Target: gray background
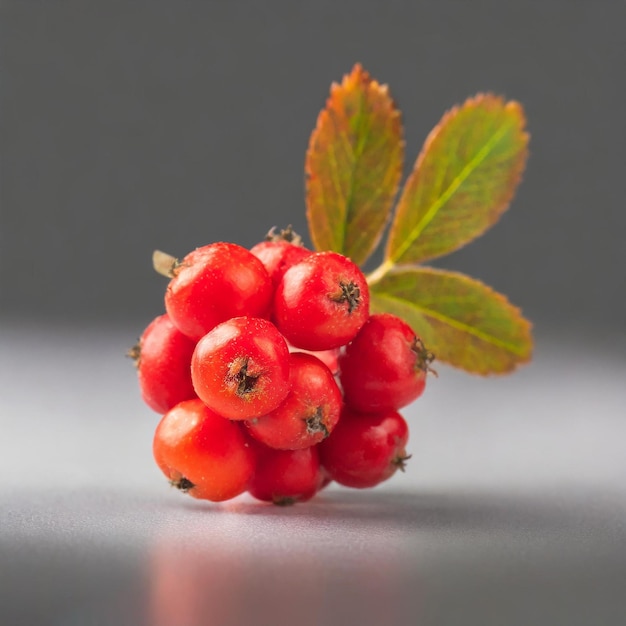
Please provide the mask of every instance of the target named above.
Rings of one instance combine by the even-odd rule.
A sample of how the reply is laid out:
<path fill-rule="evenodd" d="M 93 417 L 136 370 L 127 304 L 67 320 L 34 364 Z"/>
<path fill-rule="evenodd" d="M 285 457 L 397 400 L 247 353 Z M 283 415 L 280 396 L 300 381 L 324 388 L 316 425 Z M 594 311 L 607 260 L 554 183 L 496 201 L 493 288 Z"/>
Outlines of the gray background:
<path fill-rule="evenodd" d="M 308 138 L 330 86 L 359 60 L 378 79 L 387 83 L 404 114 L 409 168 L 427 134 L 446 109 L 478 91 L 491 90 L 521 101 L 526 107 L 532 139 L 528 171 L 512 207 L 493 231 L 443 263 L 478 277 L 509 295 L 537 324 L 624 328 L 626 313 L 623 183 L 626 143 L 623 25 L 626 5 L 620 1 L 472 2 L 339 2 L 324 0 L 308 3 L 246 2 L 3 2 L 1 11 L 2 211 L 0 259 L 3 315 L 49 320 L 81 318 L 100 321 L 150 320 L 161 305 L 163 281 L 151 273 L 150 254 L 157 246 L 179 256 L 196 246 L 220 239 L 252 245 L 273 225 L 291 223 L 304 232 L 303 161 Z"/>
<path fill-rule="evenodd" d="M 623 1 L 464 2 L 60 2 L 0 2 L 0 300 L 0 624 L 70 626 L 252 626 L 419 625 L 432 626 L 623 626 L 626 613 L 626 384 L 624 155 L 625 151 Z M 132 366 L 122 358 L 145 324 L 161 311 L 164 280 L 151 271 L 150 254 L 156 246 L 180 256 L 195 246 L 222 239 L 253 245 L 271 225 L 291 223 L 304 232 L 303 159 L 308 137 L 329 89 L 357 60 L 389 86 L 404 113 L 410 166 L 427 134 L 447 108 L 479 90 L 493 90 L 524 102 L 532 135 L 529 169 L 511 210 L 491 232 L 441 263 L 478 277 L 508 294 L 536 324 L 537 346 L 534 363 L 507 378 L 476 378 L 441 366 L 422 398 L 404 412 L 411 429 L 407 472 L 370 491 L 331 487 L 310 503 L 285 509 L 262 505 L 246 495 L 222 505 L 194 502 L 170 490 L 151 459 L 151 437 L 159 417 L 142 404 Z"/>

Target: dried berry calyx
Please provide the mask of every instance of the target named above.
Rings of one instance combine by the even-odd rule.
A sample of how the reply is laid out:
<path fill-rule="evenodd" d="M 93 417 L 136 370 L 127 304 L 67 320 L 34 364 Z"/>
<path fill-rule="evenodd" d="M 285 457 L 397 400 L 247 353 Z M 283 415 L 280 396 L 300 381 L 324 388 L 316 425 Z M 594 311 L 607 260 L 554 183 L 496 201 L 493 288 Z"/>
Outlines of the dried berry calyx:
<path fill-rule="evenodd" d="M 185 493 L 189 491 L 195 487 L 194 483 L 193 483 L 188 479 L 184 477 L 180 477 L 180 478 L 170 481 L 170 484 L 181 492 Z"/>
<path fill-rule="evenodd" d="M 423 341 L 416 335 L 413 342 L 412 341 L 411 349 L 415 354 L 417 358 L 415 367 L 433 375 L 438 377 L 437 371 L 432 368 L 431 364 L 435 359 L 434 353 L 427 349 L 424 345 Z"/>
<path fill-rule="evenodd" d="M 302 237 L 294 231 L 292 225 L 288 225 L 286 228 L 277 230 L 277 227 L 272 227 L 268 232 L 264 240 L 273 242 L 284 241 L 297 246 L 302 246 L 303 244 Z"/>
<path fill-rule="evenodd" d="M 352 282 L 342 282 L 339 284 L 341 291 L 330 296 L 331 300 L 338 303 L 347 303 L 347 310 L 349 314 L 359 307 L 361 300 L 361 291 L 358 285 Z"/>

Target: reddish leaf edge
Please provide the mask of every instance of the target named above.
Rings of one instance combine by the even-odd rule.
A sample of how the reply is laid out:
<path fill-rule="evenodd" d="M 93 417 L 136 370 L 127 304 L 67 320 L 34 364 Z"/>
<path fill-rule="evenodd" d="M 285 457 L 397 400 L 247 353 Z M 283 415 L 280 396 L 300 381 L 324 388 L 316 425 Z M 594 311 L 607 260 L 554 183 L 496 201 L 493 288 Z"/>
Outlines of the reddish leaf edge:
<path fill-rule="evenodd" d="M 384 227 L 378 235 L 363 263 L 379 248 L 382 241 L 394 216 L 400 191 L 402 187 L 402 173 L 406 156 L 406 143 L 402 112 L 396 101 L 391 94 L 388 83 L 382 83 L 372 77 L 360 62 L 356 62 L 351 71 L 343 75 L 341 81 L 333 81 L 323 106 L 317 117 L 315 127 L 311 133 L 305 154 L 305 211 L 310 239 L 316 252 L 327 249 L 317 242 L 313 231 L 310 226 L 311 220 L 309 197 L 309 181 L 315 180 L 315 175 L 310 168 L 310 153 L 314 151 L 325 119 L 329 114 L 334 93 L 339 89 L 346 86 L 351 78 L 357 77 L 358 81 L 364 89 L 372 88 L 378 90 L 389 98 L 395 123 L 399 125 L 399 134 L 401 143 L 400 148 L 402 152 L 402 162 L 400 166 L 400 174 L 393 193 L 391 205 Z M 343 238 L 345 242 L 345 232 Z"/>

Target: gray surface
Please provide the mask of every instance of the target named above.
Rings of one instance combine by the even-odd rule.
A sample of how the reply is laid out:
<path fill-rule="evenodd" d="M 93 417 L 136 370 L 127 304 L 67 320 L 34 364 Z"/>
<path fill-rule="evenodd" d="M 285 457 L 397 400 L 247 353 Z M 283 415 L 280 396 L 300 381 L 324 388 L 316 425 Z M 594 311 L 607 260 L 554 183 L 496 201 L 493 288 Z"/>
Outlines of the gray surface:
<path fill-rule="evenodd" d="M 0 278 L 3 313 L 37 318 L 150 319 L 161 305 L 161 280 L 150 272 L 150 254 L 155 247 L 181 256 L 196 246 L 223 239 L 252 246 L 271 226 L 291 223 L 304 232 L 303 177 L 304 150 L 331 83 L 360 61 L 380 80 L 388 83 L 403 112 L 407 135 L 407 163 L 412 164 L 426 135 L 447 108 L 478 91 L 492 90 L 520 100 L 527 108 L 531 138 L 529 169 L 511 210 L 491 233 L 444 263 L 479 278 L 508 294 L 537 323 L 552 322 L 623 328 L 626 311 L 624 280 L 626 223 L 622 182 L 626 153 L 626 84 L 623 79 L 625 3 L 618 0 L 477 1 L 441 0 L 318 0 L 314 2 L 90 1 L 37 2 L 5 0 L 0 4 L 1 148 Z"/>
<path fill-rule="evenodd" d="M 140 404 L 132 367 L 121 358 L 134 333 L 93 328 L 73 329 L 5 326 L 0 337 L 0 565 L 0 624 L 117 625 L 280 625 L 408 624 L 480 626 L 553 626 L 622 625 L 626 614 L 626 494 L 625 349 L 624 342 L 595 338 L 581 350 L 580 340 L 540 340 L 535 364 L 506 379 L 477 379 L 442 368 L 440 379 L 431 381 L 424 397 L 406 412 L 411 424 L 411 461 L 406 474 L 396 476 L 383 487 L 362 492 L 332 487 L 311 503 L 286 509 L 260 504 L 245 496 L 220 506 L 195 502 L 169 489 L 149 458 L 152 432 L 158 418 Z"/>

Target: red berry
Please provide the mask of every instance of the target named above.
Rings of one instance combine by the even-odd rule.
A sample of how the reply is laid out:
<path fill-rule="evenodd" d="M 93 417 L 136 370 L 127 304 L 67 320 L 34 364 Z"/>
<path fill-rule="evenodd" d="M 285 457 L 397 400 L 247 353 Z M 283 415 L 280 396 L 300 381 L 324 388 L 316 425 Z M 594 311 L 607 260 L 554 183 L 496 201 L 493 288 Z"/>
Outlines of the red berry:
<path fill-rule="evenodd" d="M 292 353 L 290 357 L 290 391 L 285 400 L 275 409 L 267 414 L 247 422 L 250 433 L 259 441 L 272 448 L 287 450 L 303 449 L 318 443 L 324 439 L 331 433 L 339 419 L 342 401 L 341 393 L 330 370 L 318 359 L 312 355 L 301 353 Z"/>
<path fill-rule="evenodd" d="M 244 492 L 254 471 L 255 456 L 250 445 L 239 424 L 226 420 L 212 411 L 199 400 L 195 399 L 181 402 L 164 416 L 156 429 L 153 445 L 153 452 L 157 465 L 174 486 L 196 498 L 217 501 L 227 500 Z"/>
<path fill-rule="evenodd" d="M 168 411 L 181 401 L 196 397 L 191 378 L 190 365 L 195 343 L 179 331 L 171 322 L 167 315 L 161 315 L 153 320 L 144 331 L 138 343 L 128 354 L 137 360 L 138 376 L 142 398 L 151 409 L 162 414 Z"/>
<path fill-rule="evenodd" d="M 288 268 L 314 253 L 300 245 L 296 245 L 284 240 L 262 241 L 249 250 L 253 254 L 262 262 L 272 281 L 274 288 L 275 288 Z"/>
<path fill-rule="evenodd" d="M 340 376 L 346 403 L 357 411 L 370 412 L 400 408 L 409 404 L 419 397 L 424 391 L 429 365 L 434 357 L 424 346 L 420 339 L 406 322 L 391 314 L 373 314 L 339 358 Z"/>
<path fill-rule="evenodd" d="M 352 340 L 369 316 L 369 293 L 365 277 L 359 268 L 348 258 L 333 252 L 322 252 L 313 254 L 287 270 L 277 288 L 274 300 L 274 318 L 279 329 L 290 343 L 297 347 L 309 350 L 327 350 L 341 346 Z"/>
<path fill-rule="evenodd" d="M 297 348 L 289 344 L 288 343 L 289 352 L 292 353 L 299 352 L 313 355 L 325 364 L 332 372 L 333 376 L 339 373 L 338 359 L 340 354 L 340 348 L 318 351 L 313 351 L 305 350 L 301 348 Z"/>
<path fill-rule="evenodd" d="M 198 396 L 207 406 L 228 419 L 244 420 L 265 415 L 279 406 L 289 391 L 289 355 L 286 342 L 272 323 L 263 319 L 248 317 L 237 317 L 221 323 L 199 341 L 192 357 L 191 370 L 193 385 Z"/>
<path fill-rule="evenodd" d="M 172 271 L 174 275 L 166 291 L 165 302 L 166 309 L 173 323 L 185 334 L 193 339 L 198 340 L 218 324 L 232 317 L 243 316 L 268 317 L 273 293 L 272 283 L 262 263 L 251 252 L 236 244 L 219 242 L 202 247 L 189 253 Z"/>
<path fill-rule="evenodd" d="M 260 500 L 272 502 L 279 505 L 286 505 L 308 500 L 314 496 L 320 488 L 324 479 L 320 465 L 317 446 L 298 450 L 289 451 L 269 449 L 261 444 L 256 444 L 257 463 L 256 470 L 249 483 L 248 490 L 251 495 Z"/>
<path fill-rule="evenodd" d="M 375 486 L 392 476 L 397 469 L 404 469 L 405 461 L 409 458 L 406 454 L 405 448 L 408 438 L 408 426 L 400 414 L 395 411 L 387 411 L 375 414 L 359 414 L 345 406 L 338 424 L 331 436 L 318 446 L 322 464 L 329 476 L 337 482 L 348 487 L 363 488 Z"/>

